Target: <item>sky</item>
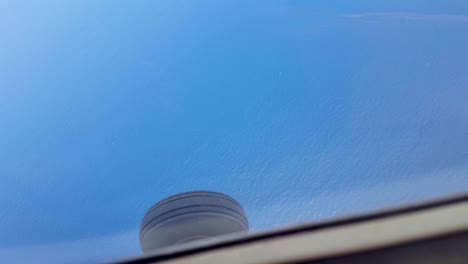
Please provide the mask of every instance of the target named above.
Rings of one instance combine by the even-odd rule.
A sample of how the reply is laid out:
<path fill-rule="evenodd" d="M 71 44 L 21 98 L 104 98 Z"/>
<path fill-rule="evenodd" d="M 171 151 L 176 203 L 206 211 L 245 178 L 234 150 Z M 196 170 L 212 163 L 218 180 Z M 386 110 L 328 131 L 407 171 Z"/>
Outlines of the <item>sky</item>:
<path fill-rule="evenodd" d="M 244 206 L 253 232 L 308 222 L 318 221 L 436 198 L 468 191 L 468 24 L 468 4 L 465 0 L 371 1 L 109 1 L 0 1 L 0 259 L 13 263 L 86 263 L 108 261 L 140 255 L 138 236 L 139 226 L 147 209 L 162 198 L 181 192 L 195 190 L 210 190 L 229 194 Z"/>

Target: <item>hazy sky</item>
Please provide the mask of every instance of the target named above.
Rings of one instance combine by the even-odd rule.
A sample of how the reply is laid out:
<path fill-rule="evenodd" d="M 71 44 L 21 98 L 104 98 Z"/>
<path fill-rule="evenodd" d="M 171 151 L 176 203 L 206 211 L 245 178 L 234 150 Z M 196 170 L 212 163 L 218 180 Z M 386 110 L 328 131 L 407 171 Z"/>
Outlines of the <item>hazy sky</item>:
<path fill-rule="evenodd" d="M 209 190 L 228 193 L 244 205 L 254 231 L 319 220 L 468 191 L 468 4 L 467 0 L 431 1 L 329 1 L 16 1 L 0 0 L 0 260 L 12 263 L 35 262 L 86 263 L 139 255 L 138 228 L 145 211 L 158 200 L 182 191 Z"/>

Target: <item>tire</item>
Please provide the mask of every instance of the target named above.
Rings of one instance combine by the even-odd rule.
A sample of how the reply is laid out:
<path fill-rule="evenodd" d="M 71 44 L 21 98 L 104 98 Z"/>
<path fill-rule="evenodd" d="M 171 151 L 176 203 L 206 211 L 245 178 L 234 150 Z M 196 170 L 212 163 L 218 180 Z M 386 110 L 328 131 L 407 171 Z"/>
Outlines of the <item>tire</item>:
<path fill-rule="evenodd" d="M 220 236 L 233 233 L 248 232 L 248 221 L 245 212 L 237 201 L 227 195 L 215 192 L 201 191 L 193 191 L 174 195 L 159 202 L 149 209 L 143 219 L 140 230 L 140 244 L 143 251 L 145 253 L 164 247 L 185 243 L 198 240 L 213 240 Z"/>

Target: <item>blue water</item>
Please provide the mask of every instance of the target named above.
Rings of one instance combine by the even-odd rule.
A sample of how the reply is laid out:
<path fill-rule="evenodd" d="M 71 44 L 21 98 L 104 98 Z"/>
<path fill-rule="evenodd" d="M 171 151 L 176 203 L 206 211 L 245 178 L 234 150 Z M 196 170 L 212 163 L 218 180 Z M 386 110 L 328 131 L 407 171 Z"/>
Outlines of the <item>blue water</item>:
<path fill-rule="evenodd" d="M 44 262 L 81 263 L 105 261 L 139 255 L 138 228 L 145 211 L 158 200 L 182 191 L 210 190 L 228 193 L 244 205 L 254 231 L 326 219 L 468 191 L 468 1 L 439 1 L 214 1 L 0 1 L 0 261 L 12 263 Z"/>

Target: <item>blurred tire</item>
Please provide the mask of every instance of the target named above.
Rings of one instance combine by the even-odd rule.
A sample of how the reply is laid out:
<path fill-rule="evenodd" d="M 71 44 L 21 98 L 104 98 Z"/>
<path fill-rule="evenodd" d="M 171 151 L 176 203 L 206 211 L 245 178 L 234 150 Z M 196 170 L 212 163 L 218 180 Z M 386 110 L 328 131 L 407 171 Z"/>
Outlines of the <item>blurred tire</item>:
<path fill-rule="evenodd" d="M 215 239 L 220 236 L 233 233 L 248 232 L 248 221 L 245 212 L 237 201 L 227 195 L 215 192 L 201 191 L 193 191 L 172 196 L 161 201 L 148 210 L 142 222 L 140 230 L 140 244 L 144 253 L 160 248 L 198 240 L 204 240 Z"/>

